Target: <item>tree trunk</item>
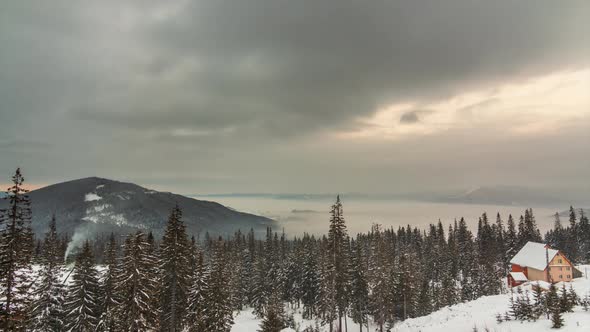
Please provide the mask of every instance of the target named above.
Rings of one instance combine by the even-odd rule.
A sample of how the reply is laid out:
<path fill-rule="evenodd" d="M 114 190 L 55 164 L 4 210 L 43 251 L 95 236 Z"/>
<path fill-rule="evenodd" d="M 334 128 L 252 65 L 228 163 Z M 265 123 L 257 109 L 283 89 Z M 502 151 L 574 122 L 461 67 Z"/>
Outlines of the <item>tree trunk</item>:
<path fill-rule="evenodd" d="M 345 331 L 348 332 L 347 327 L 347 316 L 345 315 L 344 317 Z"/>

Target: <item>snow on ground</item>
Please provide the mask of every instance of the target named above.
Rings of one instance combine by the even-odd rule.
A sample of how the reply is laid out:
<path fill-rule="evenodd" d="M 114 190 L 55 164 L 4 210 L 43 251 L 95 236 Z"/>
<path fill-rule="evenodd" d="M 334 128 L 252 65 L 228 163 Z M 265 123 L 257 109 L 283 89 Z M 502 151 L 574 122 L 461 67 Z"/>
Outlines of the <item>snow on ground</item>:
<path fill-rule="evenodd" d="M 565 326 L 558 330 L 551 329 L 551 321 L 543 317 L 535 322 L 529 322 L 513 321 L 498 323 L 495 318 L 496 314 L 506 312 L 509 308 L 509 294 L 504 294 L 493 296 L 483 297 L 473 301 L 444 308 L 427 316 L 407 320 L 397 325 L 392 331 L 399 332 L 438 332 L 451 331 L 455 332 L 470 331 L 475 327 L 480 331 L 496 331 L 500 332 L 557 331 L 571 332 L 576 331 L 590 331 L 590 312 L 584 312 L 580 306 L 576 307 L 573 313 L 567 313 L 563 315 Z M 574 279 L 572 284 L 578 295 L 583 297 L 590 292 L 590 280 L 585 277 Z M 590 270 L 590 266 L 578 266 L 581 271 Z M 560 289 L 562 285 L 559 282 L 556 286 Z M 569 283 L 565 283 L 568 288 Z M 526 285 L 523 289 L 527 289 Z"/>
<path fill-rule="evenodd" d="M 242 310 L 238 315 L 234 315 L 234 324 L 232 327 L 231 332 L 254 332 L 260 329 L 261 320 L 257 318 L 252 312 L 252 309 Z M 292 313 L 296 324 L 296 328 L 285 328 L 280 332 L 290 332 L 301 331 L 310 326 L 316 327 L 316 320 L 311 320 L 303 319 L 299 310 L 286 309 L 286 313 Z M 359 329 L 358 325 L 352 322 L 352 321 L 349 317 L 347 321 L 348 331 L 358 331 Z M 329 331 L 329 326 L 320 327 L 321 332 Z"/>
<path fill-rule="evenodd" d="M 87 202 L 100 200 L 103 198 L 94 193 L 89 193 L 85 195 L 85 201 Z"/>
<path fill-rule="evenodd" d="M 565 326 L 558 330 L 551 329 L 551 321 L 543 317 L 535 322 L 512 321 L 499 323 L 496 320 L 496 313 L 504 314 L 509 308 L 509 294 L 502 294 L 493 296 L 483 297 L 473 301 L 444 308 L 427 316 L 407 320 L 398 324 L 393 328 L 392 332 L 468 332 L 477 327 L 478 331 L 507 332 L 534 332 L 556 331 L 571 332 L 590 331 L 590 312 L 584 312 L 580 306 L 576 307 L 573 313 L 567 313 L 563 315 Z M 261 321 L 252 314 L 252 310 L 248 309 L 240 312 L 234 319 L 235 323 L 230 332 L 253 332 L 259 330 Z M 573 280 L 572 285 L 581 298 L 590 293 L 590 280 L 586 276 Z M 309 326 L 315 326 L 315 320 L 303 320 L 300 314 L 295 312 L 294 317 L 300 331 Z M 353 323 L 351 319 L 348 319 L 348 331 L 353 332 L 359 331 L 358 325 Z M 590 273 L 590 265 L 578 266 L 579 271 Z M 319 331 L 325 332 L 329 331 L 329 326 L 322 326 Z M 375 331 L 376 327 L 371 323 L 369 331 Z M 297 330 L 291 329 L 285 329 L 281 332 L 291 332 Z M 560 290 L 563 283 L 559 283 L 555 286 Z M 523 289 L 530 289 L 530 286 L 524 286 Z M 568 282 L 565 287 L 570 287 Z"/>

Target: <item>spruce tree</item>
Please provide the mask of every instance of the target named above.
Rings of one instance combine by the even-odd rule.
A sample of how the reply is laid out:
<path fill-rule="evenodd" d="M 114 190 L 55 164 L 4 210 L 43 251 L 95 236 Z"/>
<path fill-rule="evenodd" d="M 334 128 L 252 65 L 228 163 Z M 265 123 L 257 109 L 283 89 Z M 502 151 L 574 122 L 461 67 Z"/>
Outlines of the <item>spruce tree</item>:
<path fill-rule="evenodd" d="M 158 327 L 158 308 L 153 306 L 152 297 L 158 284 L 151 277 L 150 272 L 157 267 L 154 257 L 149 254 L 149 245 L 144 234 L 138 231 L 134 234 L 127 237 L 123 247 L 124 251 L 123 256 L 120 275 L 116 282 L 115 289 L 119 298 L 119 304 L 117 308 L 117 321 L 123 331 L 135 332 L 152 330 Z"/>
<path fill-rule="evenodd" d="M 187 311 L 185 321 L 185 325 L 189 332 L 200 332 L 205 331 L 205 319 L 204 315 L 207 304 L 207 297 L 206 299 L 207 287 L 206 280 L 207 278 L 205 265 L 203 259 L 203 255 L 200 251 L 197 255 L 195 266 L 191 279 L 191 286 L 188 293 Z"/>
<path fill-rule="evenodd" d="M 116 311 L 120 300 L 116 291 L 115 288 L 117 281 L 120 276 L 120 265 L 118 259 L 118 250 L 116 238 L 114 233 L 111 233 L 104 255 L 105 262 L 105 269 L 100 282 L 101 295 L 101 311 L 102 313 L 97 326 L 97 331 L 102 331 L 106 332 L 111 331 L 115 331 L 117 326 Z"/>
<path fill-rule="evenodd" d="M 22 329 L 26 319 L 25 309 L 29 301 L 30 273 L 34 244 L 31 226 L 31 214 L 30 201 L 26 191 L 23 187 L 24 179 L 19 167 L 12 178 L 12 186 L 8 189 L 4 198 L 8 203 L 6 208 L 0 210 L 0 287 L 5 300 L 0 319 L 0 329 L 9 330 L 15 330 Z"/>
<path fill-rule="evenodd" d="M 559 308 L 557 307 L 556 307 L 551 310 L 551 314 L 552 328 L 558 329 L 564 326 L 564 321 L 562 317 L 562 314 Z"/>
<path fill-rule="evenodd" d="M 346 312 L 349 302 L 348 294 L 349 294 L 348 258 L 349 252 L 348 243 L 348 239 L 341 201 L 338 195 L 336 203 L 332 206 L 330 224 L 328 235 L 328 257 L 327 266 L 328 272 L 327 276 L 333 280 L 326 281 L 330 283 L 334 293 L 334 297 L 338 318 L 337 332 L 342 332 L 342 319 Z"/>
<path fill-rule="evenodd" d="M 590 222 L 588 217 L 585 213 L 584 210 L 580 209 L 580 215 L 578 228 L 579 230 L 579 241 L 580 245 L 579 250 L 580 261 L 586 264 L 590 264 Z"/>
<path fill-rule="evenodd" d="M 393 320 L 394 299 L 391 295 L 393 291 L 392 279 L 390 277 L 392 274 L 391 266 L 387 259 L 387 251 L 385 247 L 385 243 L 382 232 L 379 225 L 374 225 L 371 232 L 371 249 L 372 253 L 369 262 L 369 284 L 370 290 L 369 303 L 370 311 L 374 321 L 378 326 L 381 332 L 386 328 L 386 324 Z"/>
<path fill-rule="evenodd" d="M 554 284 L 551 284 L 549 289 L 545 297 L 545 303 L 547 310 L 547 318 L 551 318 L 549 316 L 555 308 L 558 308 L 559 306 L 560 299 L 556 288 Z"/>
<path fill-rule="evenodd" d="M 580 249 L 579 237 L 577 220 L 577 216 L 574 208 L 570 205 L 569 222 L 570 224 L 567 230 L 567 235 L 565 241 L 565 246 L 564 250 L 567 254 L 568 258 L 575 264 L 579 261 L 579 247 Z"/>
<path fill-rule="evenodd" d="M 533 312 L 535 319 L 535 320 L 542 316 L 542 315 L 546 313 L 547 310 L 546 301 L 542 290 L 541 287 L 533 287 L 533 295 L 535 302 L 533 308 Z"/>
<path fill-rule="evenodd" d="M 76 259 L 71 282 L 68 288 L 67 294 L 64 306 L 66 314 L 65 325 L 65 329 L 69 331 L 86 332 L 95 331 L 100 313 L 99 302 L 100 294 L 98 277 L 98 273 L 94 266 L 94 260 L 89 242 L 86 241 L 81 251 L 78 255 Z"/>
<path fill-rule="evenodd" d="M 185 226 L 182 220 L 182 210 L 176 205 L 171 212 L 161 244 L 160 249 L 160 263 L 161 279 L 160 283 L 161 299 L 161 330 L 174 332 L 181 331 L 183 327 L 183 319 L 186 315 L 187 299 L 187 295 L 190 284 L 190 244 L 186 232 Z"/>
<path fill-rule="evenodd" d="M 573 312 L 573 309 L 576 304 L 576 302 L 575 298 L 572 298 L 566 288 L 565 283 L 563 283 L 560 295 L 559 303 L 559 307 L 562 313 L 563 312 Z"/>
<path fill-rule="evenodd" d="M 320 252 L 321 256 L 319 264 L 320 288 L 318 306 L 318 313 L 322 319 L 322 323 L 330 325 L 330 330 L 334 330 L 334 321 L 336 321 L 338 317 L 336 299 L 336 293 L 334 281 L 334 271 L 332 263 L 332 257 L 326 249 L 328 245 L 328 241 L 325 236 L 322 239 L 321 248 Z"/>
<path fill-rule="evenodd" d="M 279 332 L 286 327 L 285 322 L 285 317 L 283 305 L 278 289 L 274 289 L 269 300 L 269 304 L 264 317 L 261 324 L 259 332 Z"/>
<path fill-rule="evenodd" d="M 63 259 L 59 252 L 59 239 L 57 234 L 55 214 L 49 224 L 49 230 L 45 236 L 42 253 L 39 257 L 41 268 L 39 275 L 40 281 L 35 288 L 33 295 L 34 299 L 31 305 L 30 316 L 30 321 L 26 330 L 43 332 L 56 331 L 62 331 L 64 320 L 64 313 L 63 306 L 64 302 L 65 290 L 60 278 L 63 267 Z"/>
<path fill-rule="evenodd" d="M 206 280 L 206 305 L 204 311 L 204 321 L 205 331 L 229 332 L 233 323 L 233 315 L 231 293 L 231 289 L 229 289 L 229 282 L 230 278 L 229 267 L 227 264 L 227 257 L 224 246 L 224 242 L 220 237 L 219 240 L 212 243 L 213 251 L 210 267 Z"/>
<path fill-rule="evenodd" d="M 358 243 L 353 241 L 352 246 L 351 265 L 350 269 L 351 283 L 350 292 L 351 290 L 351 307 L 350 314 L 354 322 L 358 324 L 361 332 L 363 331 L 363 326 L 367 324 L 369 311 L 369 293 L 364 261 L 361 247 Z"/>
<path fill-rule="evenodd" d="M 310 319 L 316 315 L 318 309 L 320 290 L 321 285 L 320 280 L 318 259 L 315 248 L 317 244 L 314 237 L 307 234 L 305 234 L 303 240 L 303 259 L 302 284 L 301 286 L 302 290 L 303 318 Z"/>
<path fill-rule="evenodd" d="M 518 237 L 516 231 L 516 227 L 512 215 L 509 216 L 507 223 L 507 228 L 505 236 L 507 259 L 509 260 L 517 254 L 518 248 Z"/>

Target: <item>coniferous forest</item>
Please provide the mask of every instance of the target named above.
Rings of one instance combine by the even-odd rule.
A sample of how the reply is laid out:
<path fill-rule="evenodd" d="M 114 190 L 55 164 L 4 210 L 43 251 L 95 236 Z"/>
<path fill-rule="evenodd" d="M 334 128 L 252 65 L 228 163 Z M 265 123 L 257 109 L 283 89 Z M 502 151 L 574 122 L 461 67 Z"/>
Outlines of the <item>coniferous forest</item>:
<path fill-rule="evenodd" d="M 522 216 L 481 215 L 475 230 L 471 230 L 463 218 L 447 226 L 439 222 L 424 229 L 408 226 L 391 229 L 375 224 L 364 233 L 354 235 L 347 233 L 343 203 L 337 197 L 326 220 L 330 231 L 324 235 L 305 234 L 296 238 L 269 228 L 261 238 L 252 230 L 236 230 L 234 234 L 222 236 L 187 234 L 180 205 L 171 209 L 164 235 L 156 239 L 151 233 L 138 231 L 132 234 L 99 234 L 88 240 L 72 255 L 65 257 L 69 237 L 56 228 L 55 218 L 47 221 L 47 232 L 44 237 L 35 238 L 31 230 L 31 209 L 22 173 L 17 169 L 6 197 L 7 206 L 0 214 L 0 265 L 1 289 L 0 328 L 5 331 L 230 331 L 236 311 L 251 310 L 263 320 L 259 331 L 274 332 L 293 325 L 293 320 L 285 311 L 286 307 L 301 309 L 305 318 L 314 319 L 331 331 L 346 331 L 349 319 L 360 325 L 361 332 L 366 331 L 368 323 L 379 331 L 386 331 L 402 320 L 426 315 L 443 307 L 506 291 L 502 279 L 509 270 L 509 260 L 527 241 L 546 242 L 561 250 L 576 263 L 590 263 L 590 229 L 588 217 L 571 207 L 568 224 L 562 224 L 557 214 L 554 228 L 542 236 L 536 224 L 533 209 L 527 209 Z M 316 331 L 311 326 L 304 331 Z"/>

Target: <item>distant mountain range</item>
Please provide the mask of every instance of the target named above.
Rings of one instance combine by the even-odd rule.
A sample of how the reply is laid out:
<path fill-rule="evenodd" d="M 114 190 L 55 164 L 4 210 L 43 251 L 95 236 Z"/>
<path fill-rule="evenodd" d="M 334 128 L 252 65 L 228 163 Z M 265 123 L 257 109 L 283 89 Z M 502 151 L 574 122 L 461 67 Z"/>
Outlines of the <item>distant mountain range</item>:
<path fill-rule="evenodd" d="M 419 192 L 407 193 L 385 194 L 346 193 L 340 194 L 344 199 L 363 200 L 402 200 L 456 204 L 472 204 L 491 205 L 536 207 L 583 206 L 590 204 L 590 196 L 578 193 L 574 194 L 562 189 L 558 190 L 541 189 L 513 186 L 482 186 L 464 190 L 442 190 L 435 192 Z M 228 194 L 200 195 L 195 196 L 211 198 L 229 197 L 244 198 L 259 198 L 283 200 L 334 200 L 337 194 L 281 194 L 259 193 L 232 193 Z"/>
<path fill-rule="evenodd" d="M 504 186 L 487 187 L 483 186 L 474 188 L 457 194 L 439 197 L 438 200 L 442 202 L 452 203 L 473 204 L 501 205 L 506 206 L 549 206 L 558 204 L 561 205 L 568 202 L 559 195 L 545 192 L 529 188 L 520 187 Z"/>
<path fill-rule="evenodd" d="M 121 182 L 95 177 L 91 177 L 52 185 L 29 192 L 32 205 L 33 218 L 32 226 L 35 233 L 40 234 L 46 231 L 48 222 L 53 214 L 55 214 L 59 231 L 71 234 L 85 232 L 90 234 L 115 231 L 121 233 L 132 232 L 136 230 L 152 231 L 157 234 L 161 234 L 165 228 L 168 216 L 172 208 L 177 204 L 181 207 L 188 234 L 209 232 L 213 234 L 226 234 L 240 229 L 246 231 L 253 227 L 256 231 L 263 231 L 268 226 L 273 226 L 275 222 L 268 218 L 236 211 L 215 202 L 199 200 L 167 192 L 161 192 L 144 188 L 135 184 Z M 0 201 L 0 206 L 7 203 Z"/>

